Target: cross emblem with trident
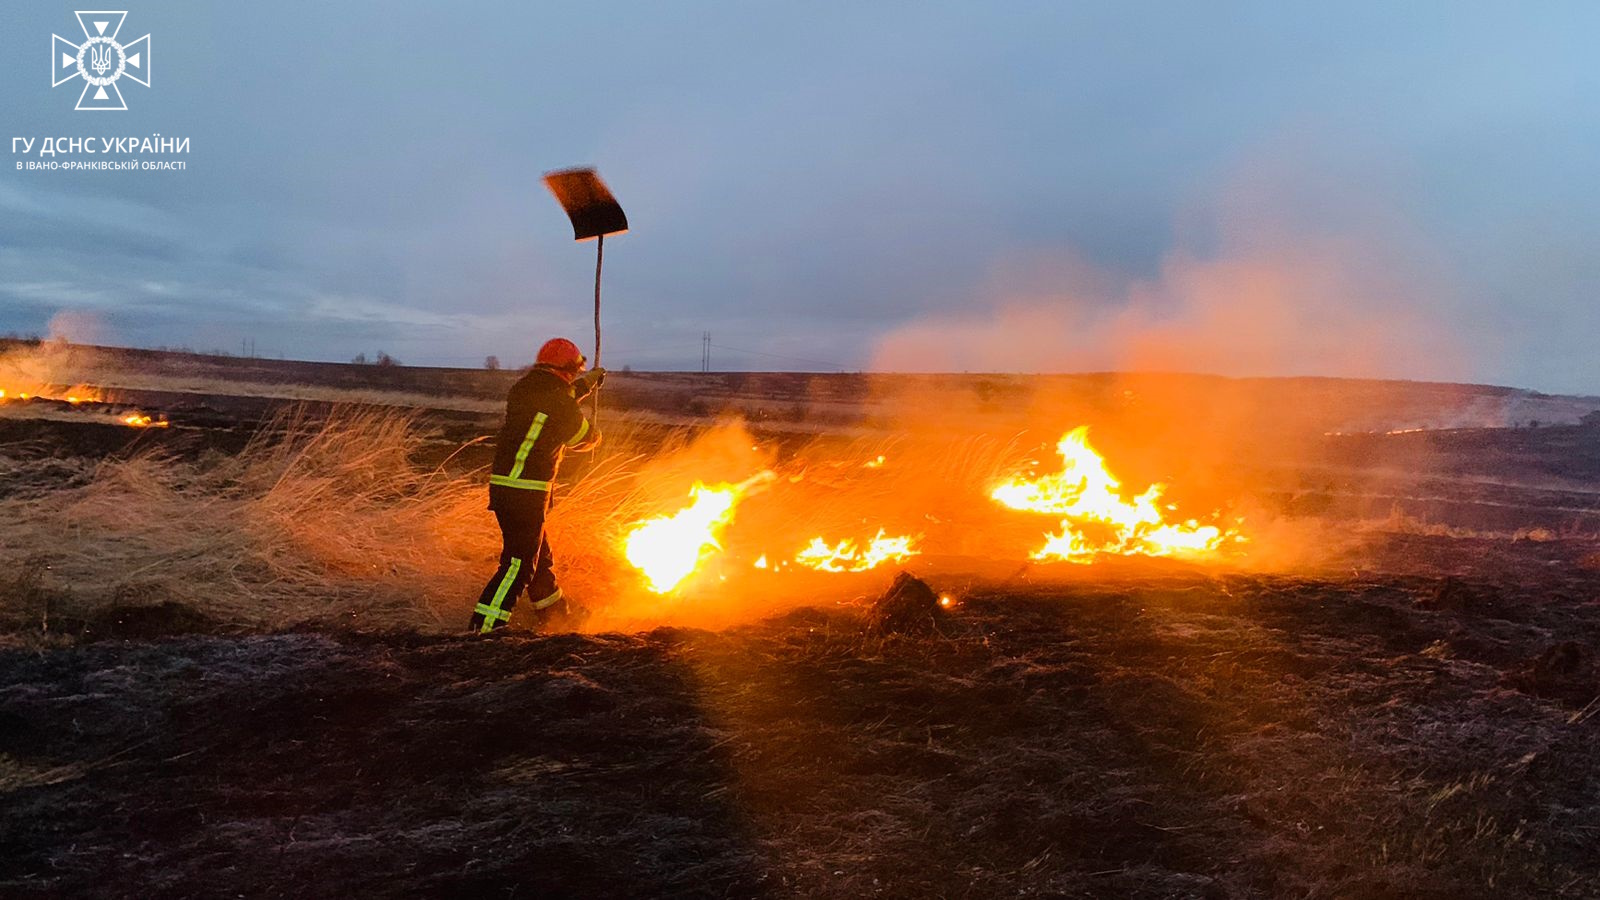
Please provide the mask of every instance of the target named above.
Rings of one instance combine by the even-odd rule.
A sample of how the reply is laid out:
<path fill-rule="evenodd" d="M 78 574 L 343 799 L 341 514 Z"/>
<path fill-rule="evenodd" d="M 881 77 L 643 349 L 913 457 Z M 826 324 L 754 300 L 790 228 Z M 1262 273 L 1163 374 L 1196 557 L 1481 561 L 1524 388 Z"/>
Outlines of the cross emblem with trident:
<path fill-rule="evenodd" d="M 125 45 L 118 42 L 117 37 L 127 15 L 127 11 L 77 11 L 76 15 L 85 37 L 83 45 L 75 44 L 57 35 L 52 35 L 52 88 L 81 76 L 86 83 L 75 109 L 79 111 L 126 111 L 127 106 L 117 82 L 125 75 L 131 80 L 148 87 L 150 83 L 150 34 Z"/>

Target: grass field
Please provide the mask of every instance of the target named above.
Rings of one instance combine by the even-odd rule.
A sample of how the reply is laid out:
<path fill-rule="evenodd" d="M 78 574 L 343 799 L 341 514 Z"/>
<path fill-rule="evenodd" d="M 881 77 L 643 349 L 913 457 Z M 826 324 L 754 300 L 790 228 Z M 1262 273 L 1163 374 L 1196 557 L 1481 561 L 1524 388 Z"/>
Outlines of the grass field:
<path fill-rule="evenodd" d="M 1600 434 L 1589 398 L 1548 398 L 1495 388 L 1318 381 L 1241 383 L 1173 376 L 917 377 L 619 374 L 608 390 L 606 454 L 574 461 L 551 529 L 565 579 L 597 612 L 585 634 L 460 633 L 497 548 L 481 473 L 507 374 L 298 365 L 58 351 L 11 361 L 39 384 L 98 386 L 95 403 L 8 402 L 0 419 L 0 888 L 4 896 L 191 896 L 1588 897 L 1600 895 L 1600 768 L 1592 753 L 1600 726 Z M 978 509 L 986 481 L 1079 422 L 1092 422 L 1129 483 L 1170 482 L 1175 504 L 1241 515 L 1252 538 L 1245 553 L 1210 563 L 1119 557 L 1084 565 L 1028 563 L 1026 535 Z M 896 571 L 771 576 L 731 566 L 676 598 L 650 598 L 616 550 L 627 525 L 661 509 L 690 477 L 741 478 L 755 465 L 779 473 L 723 542 L 732 560 L 813 532 L 841 534 L 864 516 L 919 529 L 928 551 L 903 565 L 953 601 L 925 632 L 872 631 L 873 602 Z M 117 420 L 131 407 L 169 417 L 169 428 L 129 429 Z M 1533 409 L 1541 427 L 1416 427 L 1512 424 Z"/>

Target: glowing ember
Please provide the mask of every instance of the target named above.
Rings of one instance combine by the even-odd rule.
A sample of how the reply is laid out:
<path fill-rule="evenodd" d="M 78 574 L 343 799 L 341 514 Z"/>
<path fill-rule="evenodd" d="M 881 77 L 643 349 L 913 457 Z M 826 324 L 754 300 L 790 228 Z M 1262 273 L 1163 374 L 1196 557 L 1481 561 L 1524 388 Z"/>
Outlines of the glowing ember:
<path fill-rule="evenodd" d="M 170 423 L 165 419 L 157 420 L 148 415 L 141 413 L 135 412 L 123 416 L 120 420 L 122 424 L 132 427 L 140 428 L 157 427 L 169 427 Z"/>
<path fill-rule="evenodd" d="M 662 594 L 673 591 L 711 556 L 721 549 L 720 534 L 732 519 L 737 504 L 752 486 L 772 479 L 771 472 L 764 472 L 739 484 L 723 483 L 711 488 L 697 481 L 690 490 L 691 504 L 676 513 L 656 517 L 633 525 L 624 539 L 624 555 L 630 563 L 644 574 L 650 590 Z"/>
<path fill-rule="evenodd" d="M 1009 508 L 1061 516 L 1061 532 L 1046 534 L 1046 544 L 1033 555 L 1035 559 L 1058 559 L 1086 563 L 1098 554 L 1137 554 L 1155 556 L 1194 556 L 1209 553 L 1237 535 L 1192 519 L 1180 524 L 1165 522 L 1160 501 L 1164 485 L 1157 483 L 1130 500 L 1123 499 L 1120 482 L 1108 471 L 1105 461 L 1088 443 L 1086 425 L 1067 433 L 1056 447 L 1063 460 L 1063 470 L 1034 479 L 1013 478 L 994 487 L 990 497 Z"/>
<path fill-rule="evenodd" d="M 886 462 L 886 457 L 880 454 L 875 459 L 870 460 L 863 464 L 863 468 L 873 469 L 882 468 Z"/>
<path fill-rule="evenodd" d="M 830 545 L 821 537 L 814 537 L 808 545 L 796 554 L 794 561 L 810 568 L 828 572 L 859 572 L 869 570 L 885 562 L 898 562 L 920 554 L 912 547 L 916 538 L 909 536 L 890 537 L 882 529 L 863 547 L 848 538 L 835 545 Z"/>

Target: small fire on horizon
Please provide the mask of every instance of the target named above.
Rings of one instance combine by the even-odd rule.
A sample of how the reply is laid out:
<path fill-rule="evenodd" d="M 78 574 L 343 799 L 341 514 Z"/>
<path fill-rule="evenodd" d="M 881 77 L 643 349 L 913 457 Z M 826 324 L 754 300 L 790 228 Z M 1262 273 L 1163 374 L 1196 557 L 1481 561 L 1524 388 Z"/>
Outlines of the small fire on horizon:
<path fill-rule="evenodd" d="M 62 392 L 48 386 L 41 386 L 31 390 L 21 390 L 13 388 L 0 388 L 0 404 L 45 402 L 62 403 L 75 407 L 91 404 L 102 404 L 106 402 L 101 392 L 96 388 L 85 385 L 75 385 Z M 164 416 L 158 417 L 137 410 L 115 413 L 115 421 L 127 427 L 140 428 L 170 428 L 170 422 Z"/>

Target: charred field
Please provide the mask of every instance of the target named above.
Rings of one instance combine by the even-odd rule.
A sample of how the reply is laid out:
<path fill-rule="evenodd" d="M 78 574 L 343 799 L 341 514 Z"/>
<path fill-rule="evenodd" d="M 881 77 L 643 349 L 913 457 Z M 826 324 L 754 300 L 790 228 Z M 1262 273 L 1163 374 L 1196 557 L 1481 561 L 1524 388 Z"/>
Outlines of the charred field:
<path fill-rule="evenodd" d="M 377 500 L 306 532 L 304 498 L 271 493 L 294 477 L 316 488 L 345 476 L 312 451 L 286 462 L 252 444 L 287 398 L 314 404 L 350 399 L 303 389 L 365 391 L 419 409 L 429 437 L 397 447 L 434 465 L 473 471 L 508 373 L 456 373 L 442 386 L 423 370 L 217 373 L 248 363 L 174 358 L 162 377 L 104 389 L 113 418 L 132 406 L 169 416 L 170 428 L 128 429 L 90 409 L 41 404 L 0 418 L 0 503 L 8 504 L 0 594 L 0 894 L 7 896 L 342 896 L 1471 897 L 1600 896 L 1600 769 L 1592 751 L 1600 737 L 1600 433 L 1587 398 L 1545 398 L 1501 389 L 1318 381 L 1253 385 L 1251 410 L 1331 409 L 1292 443 L 1273 436 L 1240 460 L 1255 504 L 1315 551 L 1274 566 L 1213 566 L 1141 557 L 1049 566 L 924 557 L 903 565 L 953 602 L 917 629 L 877 628 L 873 603 L 893 572 L 814 581 L 741 617 L 712 624 L 666 618 L 580 634 L 459 635 L 442 568 L 485 576 L 480 497 L 459 501 L 473 552 L 413 573 L 399 556 L 381 577 L 348 562 L 396 541 L 388 526 L 356 535 Z M 877 425 L 863 377 L 637 375 L 617 377 L 616 416 L 694 429 L 733 407 L 776 444 Z M 244 537 L 277 548 L 230 563 L 182 556 L 239 544 L 176 546 L 181 529 L 153 532 L 152 549 L 105 523 L 134 498 L 203 526 L 268 512 Z M 1014 425 L 1016 379 L 971 376 L 942 384 L 1001 433 Z M 276 461 L 260 500 L 235 496 L 259 473 L 225 466 L 253 454 Z M 1128 384 L 1088 375 L 1061 390 L 1124 399 Z M 296 538 L 345 539 L 308 564 L 290 552 Z M 456 497 L 428 495 L 429 510 L 456 528 Z M 180 574 L 164 581 L 141 568 L 168 555 Z M 1091 419 L 1102 400 L 1089 399 L 1070 414 Z M 201 484 L 205 504 L 178 504 Z"/>

